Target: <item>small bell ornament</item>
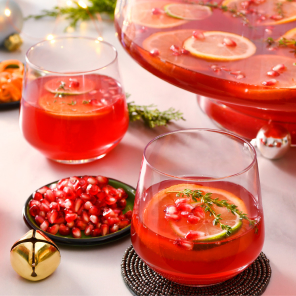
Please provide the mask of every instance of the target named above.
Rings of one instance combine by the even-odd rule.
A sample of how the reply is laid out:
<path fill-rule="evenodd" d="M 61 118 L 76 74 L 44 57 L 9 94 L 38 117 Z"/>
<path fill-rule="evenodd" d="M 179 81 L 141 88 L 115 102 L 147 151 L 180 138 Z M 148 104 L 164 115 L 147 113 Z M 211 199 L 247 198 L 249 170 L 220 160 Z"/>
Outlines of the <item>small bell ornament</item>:
<path fill-rule="evenodd" d="M 22 40 L 19 34 L 21 31 L 23 24 L 23 15 L 21 10 L 19 6 L 15 1 L 11 0 L 0 0 L 0 46 L 2 47 L 4 46 L 7 50 L 12 51 L 16 50 L 22 45 Z"/>
<path fill-rule="evenodd" d="M 289 149 L 291 145 L 291 136 L 288 130 L 282 126 L 274 123 L 270 123 L 262 127 L 257 134 L 256 139 L 253 139 L 251 142 L 252 145 L 258 148 L 258 149 L 264 157 L 271 159 L 277 159 L 282 157 Z"/>
<path fill-rule="evenodd" d="M 30 230 L 18 241 L 12 246 L 10 253 L 10 258 L 11 264 L 14 269 L 19 275 L 28 280 L 33 281 L 38 281 L 43 279 L 47 277 L 53 273 L 56 269 L 60 263 L 61 256 L 58 247 L 45 235 L 41 231 L 35 230 Z"/>

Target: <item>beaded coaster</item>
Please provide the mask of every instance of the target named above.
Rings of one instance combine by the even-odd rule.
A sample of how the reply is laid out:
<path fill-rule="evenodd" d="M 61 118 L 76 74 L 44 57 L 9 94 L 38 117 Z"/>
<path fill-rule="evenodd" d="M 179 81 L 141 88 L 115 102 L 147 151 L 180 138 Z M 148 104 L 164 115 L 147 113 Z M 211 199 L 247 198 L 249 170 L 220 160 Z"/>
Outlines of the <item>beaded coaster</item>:
<path fill-rule="evenodd" d="M 236 295 L 262 295 L 266 288 L 270 280 L 271 274 L 271 268 L 268 260 L 264 253 L 261 252 L 259 256 L 248 268 L 238 275 L 231 279 L 216 285 L 204 287 L 189 287 L 174 283 L 162 277 L 147 266 L 136 253 L 131 245 L 126 251 L 122 260 L 121 267 L 122 275 L 125 283 L 132 293 L 133 295 L 140 296 L 184 296 L 188 295 L 192 296 L 205 295 Z"/>

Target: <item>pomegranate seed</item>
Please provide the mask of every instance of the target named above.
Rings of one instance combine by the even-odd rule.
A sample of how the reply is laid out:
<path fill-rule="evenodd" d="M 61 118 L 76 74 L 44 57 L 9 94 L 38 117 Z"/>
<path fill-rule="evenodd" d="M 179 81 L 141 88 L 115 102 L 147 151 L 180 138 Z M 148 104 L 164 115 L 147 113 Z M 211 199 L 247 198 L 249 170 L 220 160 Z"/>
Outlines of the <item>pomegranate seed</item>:
<path fill-rule="evenodd" d="M 67 223 L 69 223 L 77 219 L 78 215 L 75 213 L 69 213 L 65 215 L 65 219 Z"/>
<path fill-rule="evenodd" d="M 90 234 L 91 234 L 92 237 L 96 237 L 101 235 L 100 234 L 102 233 L 102 230 L 98 228 L 96 228 L 92 230 Z"/>
<path fill-rule="evenodd" d="M 93 224 L 97 224 L 99 221 L 98 217 L 94 215 L 91 215 L 89 218 L 89 219 Z"/>
<path fill-rule="evenodd" d="M 278 21 L 276 20 L 279 20 L 283 19 L 283 16 L 281 15 L 274 15 L 270 16 L 270 19 Z"/>
<path fill-rule="evenodd" d="M 91 233 L 94 228 L 95 227 L 91 224 L 87 225 L 84 231 L 84 234 L 87 236 L 91 235 Z"/>
<path fill-rule="evenodd" d="M 67 209 L 73 209 L 74 207 L 74 201 L 69 199 L 66 199 L 64 202 L 64 207 Z"/>
<path fill-rule="evenodd" d="M 46 193 L 47 189 L 48 190 L 50 189 L 46 186 L 43 187 L 37 190 L 38 193 L 42 194 Z"/>
<path fill-rule="evenodd" d="M 129 220 L 131 220 L 132 216 L 132 211 L 130 210 L 125 213 L 125 217 Z"/>
<path fill-rule="evenodd" d="M 269 72 L 268 70 L 267 75 L 272 77 L 276 77 L 280 75 L 281 74 L 276 71 L 272 70 L 270 71 Z"/>
<path fill-rule="evenodd" d="M 74 212 L 76 212 L 77 213 L 81 207 L 83 203 L 82 199 L 78 198 L 77 198 L 74 205 Z"/>
<path fill-rule="evenodd" d="M 72 236 L 75 238 L 81 238 L 81 230 L 79 228 L 75 227 L 73 227 L 72 230 Z"/>
<path fill-rule="evenodd" d="M 65 198 L 68 199 L 75 199 L 76 197 L 76 195 L 74 191 L 69 187 L 64 187 L 63 190 L 65 194 Z"/>
<path fill-rule="evenodd" d="M 44 217 L 40 216 L 41 215 L 36 215 L 34 219 L 37 224 L 40 225 L 45 221 Z"/>
<path fill-rule="evenodd" d="M 54 225 L 48 228 L 47 231 L 48 232 L 53 235 L 57 234 L 57 233 L 59 230 L 59 225 L 55 224 Z"/>
<path fill-rule="evenodd" d="M 166 214 L 165 217 L 167 219 L 176 220 L 174 221 L 180 220 L 181 217 L 180 214 Z"/>
<path fill-rule="evenodd" d="M 192 36 L 192 37 L 196 39 L 203 40 L 205 39 L 205 37 L 203 33 L 199 31 L 193 31 Z"/>
<path fill-rule="evenodd" d="M 179 52 L 179 47 L 175 45 L 172 45 L 170 48 L 171 51 L 175 52 Z"/>
<path fill-rule="evenodd" d="M 273 72 L 274 71 L 281 73 L 286 70 L 286 68 L 284 64 L 279 64 L 272 68 Z"/>
<path fill-rule="evenodd" d="M 87 211 L 88 210 L 94 205 L 89 201 L 86 201 L 88 202 L 85 202 L 84 207 Z"/>
<path fill-rule="evenodd" d="M 82 220 L 87 223 L 90 221 L 90 218 L 88 214 L 86 213 L 88 212 L 83 211 L 82 214 Z"/>
<path fill-rule="evenodd" d="M 111 226 L 109 230 L 111 234 L 112 233 L 113 233 L 119 230 L 119 226 L 116 224 L 115 224 Z"/>
<path fill-rule="evenodd" d="M 166 214 L 172 215 L 170 214 L 178 214 L 179 212 L 176 206 L 168 206 L 168 208 L 167 206 L 165 210 Z"/>
<path fill-rule="evenodd" d="M 46 231 L 47 230 L 49 226 L 49 222 L 47 220 L 43 220 L 45 221 L 40 225 L 40 229 L 44 231 Z"/>
<path fill-rule="evenodd" d="M 32 195 L 34 200 L 40 201 L 42 198 L 43 200 L 43 198 L 42 194 L 38 192 L 34 192 Z"/>
<path fill-rule="evenodd" d="M 187 50 L 183 48 L 180 50 L 181 54 L 187 55 L 191 52 Z"/>
<path fill-rule="evenodd" d="M 114 210 L 114 214 L 117 218 L 120 214 L 121 216 L 122 210 L 121 209 L 114 209 L 113 212 Z"/>
<path fill-rule="evenodd" d="M 55 190 L 54 193 L 55 197 L 58 198 L 63 198 L 64 200 L 65 196 L 65 195 L 63 191 L 61 190 Z"/>
<path fill-rule="evenodd" d="M 151 12 L 152 12 L 153 15 L 160 15 L 164 13 L 163 10 L 162 10 L 158 8 L 152 8 Z"/>
<path fill-rule="evenodd" d="M 121 214 L 117 217 L 121 220 L 125 220 L 126 218 L 124 214 Z"/>
<path fill-rule="evenodd" d="M 232 71 L 230 69 L 223 66 L 222 65 L 221 70 L 228 72 Z"/>
<path fill-rule="evenodd" d="M 82 213 L 84 209 L 84 205 L 82 205 L 77 212 L 77 215 L 82 215 Z"/>
<path fill-rule="evenodd" d="M 49 212 L 48 220 L 50 224 L 54 224 L 56 219 L 57 219 L 58 215 L 58 212 L 54 210 L 50 213 Z"/>
<path fill-rule="evenodd" d="M 200 220 L 200 218 L 191 214 L 189 216 L 188 214 L 187 221 L 191 224 L 197 224 Z"/>
<path fill-rule="evenodd" d="M 179 214 L 183 217 L 187 217 L 190 213 L 186 211 L 183 211 Z"/>
<path fill-rule="evenodd" d="M 75 224 L 75 222 L 73 221 L 66 224 L 66 226 L 70 228 L 73 228 Z"/>
<path fill-rule="evenodd" d="M 116 203 L 117 201 L 117 199 L 116 198 L 109 195 L 107 195 L 107 197 L 105 199 L 106 204 L 108 205 L 112 205 Z M 124 200 L 125 202 L 127 201 L 125 200 Z"/>
<path fill-rule="evenodd" d="M 59 181 L 57 187 L 59 190 L 63 190 L 63 189 L 68 183 L 68 179 L 63 179 Z"/>
<path fill-rule="evenodd" d="M 69 84 L 70 89 L 72 87 L 76 88 L 79 87 L 80 83 L 77 81 L 71 81 Z"/>
<path fill-rule="evenodd" d="M 199 238 L 200 237 L 205 236 L 205 233 L 203 232 L 190 230 L 186 235 L 185 238 L 189 240 L 195 240 Z"/>
<path fill-rule="evenodd" d="M 192 250 L 194 246 L 193 242 L 180 239 L 178 239 L 174 241 L 174 244 L 179 247 L 180 247 L 185 250 Z"/>
<path fill-rule="evenodd" d="M 34 205 L 40 207 L 41 206 L 41 202 L 36 200 L 31 200 L 29 204 L 29 207 L 32 207 Z"/>
<path fill-rule="evenodd" d="M 233 71 L 229 73 L 232 75 L 238 75 L 242 74 L 242 71 Z"/>
<path fill-rule="evenodd" d="M 202 207 L 198 206 L 197 206 L 192 210 L 192 214 L 202 219 L 206 218 L 205 217 L 205 213 Z"/>
<path fill-rule="evenodd" d="M 59 215 L 58 213 L 58 216 L 55 221 L 55 224 L 61 224 L 65 223 L 65 219 L 63 215 Z"/>
<path fill-rule="evenodd" d="M 226 38 L 223 39 L 223 41 L 226 46 L 233 47 L 237 46 L 236 42 L 235 41 L 231 39 L 226 37 Z"/>
<path fill-rule="evenodd" d="M 244 9 L 248 7 L 250 3 L 250 1 L 244 1 L 240 3 L 241 7 L 244 8 Z"/>
<path fill-rule="evenodd" d="M 51 191 L 53 190 L 48 189 L 44 194 L 44 198 L 50 202 L 54 202 L 56 199 L 53 192 Z"/>
<path fill-rule="evenodd" d="M 154 56 L 158 56 L 160 54 L 158 49 L 153 49 L 150 51 L 150 55 L 156 57 Z"/>
<path fill-rule="evenodd" d="M 46 204 L 48 203 L 42 202 L 40 206 L 40 210 L 46 212 L 50 211 L 50 209 L 49 205 Z"/>
<path fill-rule="evenodd" d="M 235 78 L 239 80 L 245 78 L 245 75 L 241 74 L 240 74 L 235 77 Z"/>
<path fill-rule="evenodd" d="M 91 206 L 93 207 L 90 207 L 89 212 L 90 215 L 94 215 L 98 216 L 100 214 L 100 210 L 95 206 Z"/>
<path fill-rule="evenodd" d="M 113 210 L 109 208 L 105 209 L 104 208 L 103 214 L 102 214 L 104 218 L 113 217 L 115 216 L 115 214 Z"/>
<path fill-rule="evenodd" d="M 59 231 L 59 232 L 61 235 L 65 235 L 65 236 L 70 234 L 71 231 L 69 227 L 63 224 L 60 224 Z"/>
<path fill-rule="evenodd" d="M 118 195 L 118 191 L 116 189 L 109 185 L 105 186 L 102 188 L 102 192 L 103 191 L 108 195 L 113 196 L 111 197 L 116 197 L 117 199 Z"/>
<path fill-rule="evenodd" d="M 85 221 L 80 220 L 76 222 L 75 225 L 75 226 L 81 230 L 85 230 L 85 229 L 87 225 L 87 223 L 83 222 Z"/>
<path fill-rule="evenodd" d="M 97 179 L 93 177 L 89 177 L 87 180 L 88 183 L 94 185 L 98 184 L 98 180 Z"/>
<path fill-rule="evenodd" d="M 127 203 L 126 199 L 122 199 L 124 198 L 120 199 L 117 203 L 118 207 L 124 209 L 125 208 Z"/>
<path fill-rule="evenodd" d="M 126 219 L 124 219 L 118 223 L 119 229 L 123 229 L 124 228 L 130 224 L 130 221 Z"/>
<path fill-rule="evenodd" d="M 44 211 L 40 211 L 38 215 L 44 217 L 45 219 L 46 215 Z"/>
<path fill-rule="evenodd" d="M 180 203 L 177 207 L 178 210 L 180 211 L 184 211 L 191 212 L 191 211 L 194 207 L 192 205 L 185 203 Z"/>
<path fill-rule="evenodd" d="M 107 179 L 109 178 L 99 175 L 95 178 L 97 179 L 100 186 L 102 187 L 108 184 L 109 180 Z"/>
<path fill-rule="evenodd" d="M 190 201 L 190 199 L 188 198 L 180 198 L 181 199 L 177 199 L 175 202 L 175 205 L 178 207 L 179 204 L 184 203 L 189 203 Z"/>
<path fill-rule="evenodd" d="M 109 228 L 107 224 L 102 224 L 101 226 L 101 230 L 102 236 L 104 236 L 108 234 L 109 232 Z"/>
<path fill-rule="evenodd" d="M 50 206 L 50 210 L 55 210 L 60 211 L 60 205 L 56 202 L 51 202 L 49 208 Z"/>
<path fill-rule="evenodd" d="M 265 86 L 274 86 L 277 82 L 277 80 L 273 79 L 269 79 L 271 80 L 264 81 L 261 83 Z"/>
<path fill-rule="evenodd" d="M 109 226 L 116 224 L 120 222 L 120 219 L 116 217 L 109 217 L 108 219 L 107 217 L 107 222 Z"/>

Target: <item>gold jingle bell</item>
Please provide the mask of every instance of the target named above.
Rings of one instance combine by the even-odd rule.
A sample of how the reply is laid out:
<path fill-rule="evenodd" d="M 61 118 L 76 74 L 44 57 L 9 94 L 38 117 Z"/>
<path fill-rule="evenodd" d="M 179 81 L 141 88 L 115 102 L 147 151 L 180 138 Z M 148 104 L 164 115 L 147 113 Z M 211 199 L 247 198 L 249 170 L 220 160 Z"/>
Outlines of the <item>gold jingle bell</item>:
<path fill-rule="evenodd" d="M 11 264 L 15 271 L 22 277 L 31 281 L 38 281 L 43 279 L 47 277 L 53 273 L 56 269 L 60 263 L 61 258 L 59 250 L 55 243 L 40 231 L 32 229 L 28 232 L 18 241 L 13 245 L 10 252 L 10 256 Z"/>

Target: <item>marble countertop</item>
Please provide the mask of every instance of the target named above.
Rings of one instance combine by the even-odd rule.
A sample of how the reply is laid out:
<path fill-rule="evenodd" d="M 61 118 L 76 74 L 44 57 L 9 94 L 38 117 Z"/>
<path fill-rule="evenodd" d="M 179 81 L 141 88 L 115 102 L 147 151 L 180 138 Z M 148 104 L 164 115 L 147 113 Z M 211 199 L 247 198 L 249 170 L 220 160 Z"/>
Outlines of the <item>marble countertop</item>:
<path fill-rule="evenodd" d="M 132 95 L 130 99 L 139 104 L 155 104 L 162 110 L 172 107 L 184 113 L 185 121 L 179 121 L 168 126 L 151 130 L 138 123 L 130 124 L 128 131 L 120 144 L 104 158 L 92 163 L 74 166 L 62 165 L 47 159 L 27 143 L 22 136 L 19 126 L 19 109 L 0 110 L 0 252 L 0 295 L 99 295 L 126 296 L 131 295 L 122 279 L 120 269 L 121 260 L 125 251 L 131 244 L 129 236 L 116 242 L 96 247 L 80 248 L 60 247 L 62 259 L 60 266 L 50 277 L 42 281 L 33 283 L 23 279 L 16 274 L 10 264 L 9 253 L 11 247 L 28 229 L 22 218 L 22 208 L 29 195 L 37 188 L 52 181 L 71 175 L 98 174 L 109 176 L 136 187 L 144 148 L 149 141 L 159 134 L 178 129 L 202 127 L 217 128 L 197 105 L 196 95 L 172 86 L 149 73 L 132 60 L 117 40 L 112 21 L 103 21 L 98 27 L 103 38 L 115 46 L 119 54 L 119 65 L 125 90 Z M 263 251 L 270 260 L 272 275 L 270 283 L 263 295 L 296 295 L 296 148 L 292 148 L 283 159 L 272 161 L 264 158 L 258 153 L 258 160 L 265 218 L 266 235 Z M 0 60 L 15 58 L 24 61 L 25 53 L 30 46 L 43 39 L 49 34 L 62 35 L 66 23 L 61 18 L 56 21 L 48 18 L 37 21 L 31 20 L 25 22 L 22 32 L 24 43 L 19 51 L 11 53 L 0 50 Z M 24 15 L 38 13 L 41 9 L 54 7 L 59 1 L 47 0 L 15 0 L 21 7 Z M 82 22 L 72 35 L 83 35 L 97 38 L 100 34 L 92 23 Z"/>

